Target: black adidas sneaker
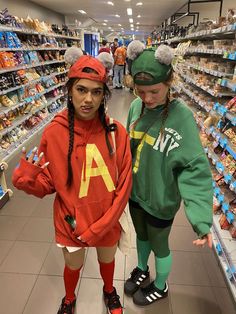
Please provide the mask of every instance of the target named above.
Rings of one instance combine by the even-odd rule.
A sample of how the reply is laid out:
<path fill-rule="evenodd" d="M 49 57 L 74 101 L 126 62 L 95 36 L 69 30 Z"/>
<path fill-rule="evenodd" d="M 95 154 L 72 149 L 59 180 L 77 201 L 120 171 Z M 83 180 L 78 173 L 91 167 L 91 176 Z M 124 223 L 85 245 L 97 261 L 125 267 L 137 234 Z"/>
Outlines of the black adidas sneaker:
<path fill-rule="evenodd" d="M 62 300 L 60 307 L 57 313 L 58 314 L 74 314 L 75 309 L 76 299 L 71 302 L 66 302 L 65 298 L 65 296 Z"/>
<path fill-rule="evenodd" d="M 148 281 L 150 277 L 149 269 L 148 266 L 146 271 L 142 271 L 140 268 L 136 267 L 131 273 L 129 279 L 127 279 L 124 285 L 124 291 L 127 296 L 131 296 L 141 287 Z"/>
<path fill-rule="evenodd" d="M 137 305 L 141 306 L 145 306 L 153 303 L 163 298 L 167 297 L 168 293 L 168 286 L 166 282 L 165 287 L 163 290 L 159 290 L 156 286 L 155 288 L 154 281 L 147 286 L 147 287 L 139 289 L 133 296 L 133 302 Z"/>

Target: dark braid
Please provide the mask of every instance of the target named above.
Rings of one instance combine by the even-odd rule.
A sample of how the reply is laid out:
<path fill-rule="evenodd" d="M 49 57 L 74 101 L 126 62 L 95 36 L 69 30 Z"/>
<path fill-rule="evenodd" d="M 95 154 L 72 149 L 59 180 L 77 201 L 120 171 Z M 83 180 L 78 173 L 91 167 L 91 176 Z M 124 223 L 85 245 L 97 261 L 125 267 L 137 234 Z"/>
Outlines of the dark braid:
<path fill-rule="evenodd" d="M 161 115 L 162 115 L 161 127 L 160 131 L 161 137 L 161 140 L 164 135 L 165 123 L 168 117 L 169 112 L 170 96 L 170 90 L 169 88 L 168 92 L 165 106 L 164 107 L 163 111 Z"/>
<path fill-rule="evenodd" d="M 113 149 L 109 140 L 108 133 L 117 129 L 117 125 L 113 123 L 108 125 L 106 119 L 106 112 L 105 114 L 106 103 L 111 94 L 106 84 L 104 86 L 104 97 L 103 101 L 100 106 L 98 110 L 99 116 L 99 118 L 105 130 L 105 136 L 106 142 L 110 156 L 111 155 L 114 153 Z"/>
<path fill-rule="evenodd" d="M 71 156 L 73 151 L 74 141 L 74 111 L 75 113 L 74 107 L 72 102 L 71 97 L 68 97 L 68 104 L 67 102 L 68 110 L 68 115 L 69 133 L 69 144 L 67 160 L 68 165 L 68 169 L 67 186 L 69 187 L 71 186 L 73 179 L 73 173 L 71 163 Z"/>
<path fill-rule="evenodd" d="M 131 126 L 132 126 L 132 129 L 135 128 L 135 127 L 139 121 L 142 117 L 144 113 L 145 105 L 145 104 L 142 100 L 142 106 L 140 115 L 137 120 L 134 121 Z"/>
<path fill-rule="evenodd" d="M 73 85 L 77 79 L 69 79 L 66 85 L 67 85 L 68 93 L 67 107 L 68 109 L 68 115 L 69 135 L 69 143 L 67 159 L 67 166 L 68 170 L 67 177 L 67 181 L 66 183 L 67 187 L 70 187 L 72 183 L 73 179 L 73 173 L 71 163 L 71 156 L 73 151 L 74 141 L 74 118 L 75 110 L 73 105 L 71 96 L 70 95 Z"/>

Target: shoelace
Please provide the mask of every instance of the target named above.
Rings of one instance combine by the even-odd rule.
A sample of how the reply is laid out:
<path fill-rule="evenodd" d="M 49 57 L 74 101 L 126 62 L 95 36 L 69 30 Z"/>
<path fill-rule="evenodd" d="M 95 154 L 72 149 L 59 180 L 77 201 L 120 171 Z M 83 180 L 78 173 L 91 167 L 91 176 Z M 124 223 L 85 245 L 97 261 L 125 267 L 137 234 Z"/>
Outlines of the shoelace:
<path fill-rule="evenodd" d="M 120 300 L 119 302 L 120 297 L 116 294 L 114 295 L 112 295 L 108 300 L 108 308 L 111 309 L 116 309 L 121 307 Z"/>
<path fill-rule="evenodd" d="M 66 303 L 64 302 L 61 309 L 63 312 L 62 313 L 64 314 L 71 313 L 72 309 L 72 304 L 70 303 Z"/>
<path fill-rule="evenodd" d="M 159 291 L 157 291 L 157 289 L 154 285 L 154 283 L 152 286 L 148 286 L 148 287 L 142 289 L 143 293 L 144 293 L 145 297 L 150 296 L 150 295 L 156 293 L 154 292 L 158 292 L 158 294 L 162 295 L 162 290 L 161 292 L 158 288 Z"/>
<path fill-rule="evenodd" d="M 131 279 L 136 281 L 138 278 L 139 280 L 139 278 L 143 272 L 143 270 L 141 274 L 141 271 L 137 268 L 135 268 L 131 273 Z"/>

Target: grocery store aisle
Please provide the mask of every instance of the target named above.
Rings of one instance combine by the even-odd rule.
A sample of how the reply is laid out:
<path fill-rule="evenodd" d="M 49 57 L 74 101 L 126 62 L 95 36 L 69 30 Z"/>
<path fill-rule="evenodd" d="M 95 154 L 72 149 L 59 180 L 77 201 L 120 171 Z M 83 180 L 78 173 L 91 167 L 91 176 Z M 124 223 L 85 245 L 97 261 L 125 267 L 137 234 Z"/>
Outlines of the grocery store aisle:
<path fill-rule="evenodd" d="M 39 200 L 14 189 L 14 196 L 0 211 L 0 314 L 56 314 L 64 292 L 62 273 L 64 265 L 61 250 L 54 244 L 54 232 L 52 220 L 52 196 Z M 121 297 L 125 314 L 139 314 L 143 313 L 152 314 L 202 314 L 215 313 L 235 314 L 236 310 L 234 306 L 213 252 L 205 248 L 200 249 L 193 246 L 192 241 L 195 236 L 181 209 L 175 220 L 171 236 L 171 247 L 173 251 L 173 269 L 169 279 L 170 294 L 168 298 L 148 307 L 142 308 L 136 307 L 130 299 L 123 295 L 123 284 L 125 279 L 136 264 L 135 240 L 134 231 L 132 242 L 133 248 L 130 256 L 125 258 L 121 253 L 117 251 L 115 278 L 115 285 Z M 94 249 L 88 249 L 86 260 L 78 286 L 78 292 L 76 314 L 102 314 L 106 313 L 102 298 L 102 281 L 99 274 L 98 266 Z M 111 115 L 125 124 L 130 101 L 134 97 L 126 90 L 114 90 L 109 109 Z M 11 161 L 7 175 L 10 184 L 11 171 L 18 159 Z M 154 269 L 154 260 L 150 259 L 150 267 L 152 277 Z"/>

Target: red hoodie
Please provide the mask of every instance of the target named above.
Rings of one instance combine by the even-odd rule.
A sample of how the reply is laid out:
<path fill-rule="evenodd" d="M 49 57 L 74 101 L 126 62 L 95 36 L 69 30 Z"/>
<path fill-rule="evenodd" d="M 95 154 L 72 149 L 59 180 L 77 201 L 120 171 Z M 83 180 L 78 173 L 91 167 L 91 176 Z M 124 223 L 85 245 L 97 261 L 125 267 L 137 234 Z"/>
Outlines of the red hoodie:
<path fill-rule="evenodd" d="M 81 247 L 88 246 L 112 246 L 119 240 L 121 227 L 118 221 L 125 208 L 130 194 L 132 181 L 131 164 L 131 157 L 128 136 L 125 129 L 119 122 L 115 121 L 117 128 L 115 132 L 116 144 L 116 154 L 110 156 L 106 145 L 105 132 L 98 117 L 90 121 L 75 119 L 74 132 L 74 147 L 71 159 L 73 174 L 73 182 L 70 188 L 66 188 L 67 174 L 67 161 L 69 137 L 68 126 L 67 109 L 60 113 L 54 119 L 44 130 L 38 152 L 44 152 L 42 163 L 49 161 L 49 166 L 44 170 L 38 166 L 29 163 L 21 158 L 19 167 L 14 170 L 12 180 L 15 187 L 28 193 L 41 198 L 48 194 L 56 193 L 54 204 L 54 223 L 57 243 L 67 246 L 77 246 Z M 76 227 L 74 231 L 64 218 L 67 214 L 76 218 Z M 78 240 L 79 235 L 86 242 L 85 244 Z M 112 138 L 110 133 L 109 140 L 112 145 Z"/>

